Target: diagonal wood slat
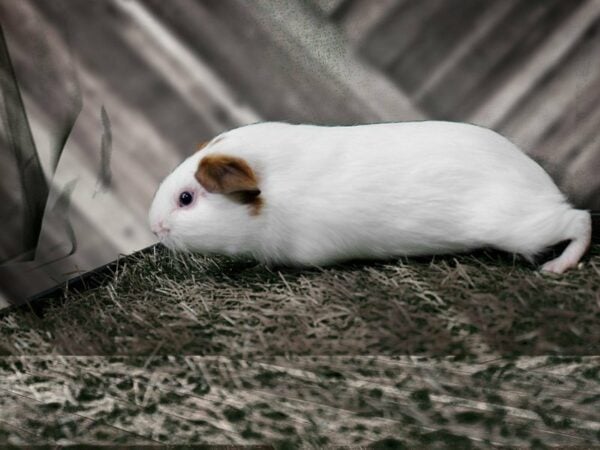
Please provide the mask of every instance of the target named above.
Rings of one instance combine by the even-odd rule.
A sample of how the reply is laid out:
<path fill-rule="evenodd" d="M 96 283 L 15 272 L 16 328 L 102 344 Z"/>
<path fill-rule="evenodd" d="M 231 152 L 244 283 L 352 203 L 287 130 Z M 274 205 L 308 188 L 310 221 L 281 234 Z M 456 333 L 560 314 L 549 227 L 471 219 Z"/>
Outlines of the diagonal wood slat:
<path fill-rule="evenodd" d="M 589 27 L 600 17 L 600 2 L 593 0 L 588 0 L 576 10 L 570 18 L 547 38 L 541 48 L 530 57 L 525 66 L 520 68 L 509 81 L 477 110 L 470 114 L 469 120 L 482 125 L 494 128 L 502 122 L 525 95 L 538 83 L 540 79 L 557 65 L 575 46 Z"/>

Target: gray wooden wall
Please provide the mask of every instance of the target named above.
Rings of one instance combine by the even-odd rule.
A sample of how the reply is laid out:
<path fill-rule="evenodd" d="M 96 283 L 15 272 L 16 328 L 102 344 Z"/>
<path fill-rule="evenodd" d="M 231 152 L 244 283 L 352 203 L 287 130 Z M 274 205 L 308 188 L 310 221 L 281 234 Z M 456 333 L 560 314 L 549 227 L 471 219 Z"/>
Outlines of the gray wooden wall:
<path fill-rule="evenodd" d="M 146 223 L 146 211 L 159 181 L 199 143 L 225 129 L 261 120 L 343 124 L 434 118 L 472 122 L 494 128 L 515 141 L 546 168 L 577 206 L 600 209 L 600 0 L 249 0 L 6 0 L 0 3 L 0 19 L 37 147 L 51 190 L 35 262 L 14 262 L 0 267 L 0 285 L 25 286 L 28 294 L 154 242 Z M 4 262 L 19 255 L 18 184 L 8 151 L 0 151 L 3 221 L 0 258 Z M 103 107 L 109 120 L 112 184 L 105 190 L 98 183 L 102 165 L 102 139 L 108 135 L 100 113 Z M 40 269 L 38 264 L 66 255 L 72 246 L 64 222 L 67 214 L 78 242 L 76 254 Z M 75 184 L 68 212 L 54 203 L 70 182 Z M 76 118 L 55 173 L 52 162 L 71 122 Z"/>

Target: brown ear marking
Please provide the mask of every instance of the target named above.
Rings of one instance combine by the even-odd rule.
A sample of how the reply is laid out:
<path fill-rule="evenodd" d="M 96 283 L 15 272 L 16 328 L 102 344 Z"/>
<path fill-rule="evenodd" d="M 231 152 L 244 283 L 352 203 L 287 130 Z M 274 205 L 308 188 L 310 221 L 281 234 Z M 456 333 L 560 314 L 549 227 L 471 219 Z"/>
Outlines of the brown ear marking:
<path fill-rule="evenodd" d="M 201 142 L 202 143 L 197 144 L 197 150 L 195 151 L 200 151 L 210 144 L 215 144 L 223 140 L 226 136 L 225 134 L 221 134 L 210 140 Z"/>
<path fill-rule="evenodd" d="M 256 176 L 253 171 L 244 159 L 231 156 L 216 154 L 212 154 L 202 158 L 195 174 L 195 178 L 208 192 L 229 195 L 235 200 L 245 204 L 253 204 L 254 207 L 253 211 L 256 215 L 263 201 L 258 198 L 260 191 Z"/>

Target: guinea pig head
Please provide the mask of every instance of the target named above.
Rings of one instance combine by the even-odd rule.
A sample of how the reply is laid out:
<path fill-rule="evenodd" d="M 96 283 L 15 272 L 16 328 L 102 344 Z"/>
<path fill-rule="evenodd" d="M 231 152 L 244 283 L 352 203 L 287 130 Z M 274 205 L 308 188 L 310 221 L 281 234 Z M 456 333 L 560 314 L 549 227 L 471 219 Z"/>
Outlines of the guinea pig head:
<path fill-rule="evenodd" d="M 173 250 L 235 255 L 245 252 L 257 225 L 254 219 L 259 215 L 262 201 L 256 175 L 247 162 L 242 158 L 225 154 L 221 154 L 197 152 L 182 163 L 169 175 L 163 180 L 156 193 L 149 212 L 150 227 L 161 243 Z"/>

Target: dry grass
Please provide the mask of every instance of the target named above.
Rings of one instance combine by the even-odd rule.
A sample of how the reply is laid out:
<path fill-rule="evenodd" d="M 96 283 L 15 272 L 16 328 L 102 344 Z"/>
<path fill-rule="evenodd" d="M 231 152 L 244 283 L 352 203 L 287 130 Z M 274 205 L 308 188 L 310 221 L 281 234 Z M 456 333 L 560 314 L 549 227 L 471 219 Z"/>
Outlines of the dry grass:
<path fill-rule="evenodd" d="M 374 444 L 375 448 L 488 448 L 491 444 L 525 447 L 577 445 L 589 447 L 600 443 L 600 364 L 597 354 L 600 348 L 600 245 L 595 245 L 581 268 L 562 276 L 543 275 L 524 262 L 497 252 L 380 262 L 356 262 L 326 269 L 269 269 L 249 261 L 189 255 L 173 255 L 162 249 L 126 257 L 99 287 L 79 293 L 69 293 L 46 309 L 43 319 L 26 310 L 13 311 L 0 318 L 0 412 L 0 445 L 133 444 L 271 444 L 283 448 Z"/>
<path fill-rule="evenodd" d="M 48 308 L 43 319 L 25 310 L 12 312 L 0 319 L 0 352 L 7 355 L 35 355 L 56 353 L 66 355 L 122 355 L 187 354 L 249 357 L 283 355 L 307 355 L 412 354 L 467 357 L 498 355 L 592 355 L 600 352 L 600 246 L 595 244 L 582 267 L 563 276 L 552 276 L 539 273 L 527 263 L 497 252 L 484 252 L 468 255 L 402 260 L 381 263 L 357 262 L 331 268 L 299 270 L 267 268 L 248 261 L 190 255 L 173 255 L 162 248 L 122 259 L 117 270 L 99 287 L 82 293 L 71 293 Z"/>
<path fill-rule="evenodd" d="M 325 445 L 372 445 L 376 448 L 490 448 L 492 444 L 513 448 L 577 445 L 581 448 L 592 448 L 600 442 L 598 358 L 578 358 L 538 357 L 488 361 L 484 363 L 462 363 L 455 360 L 406 357 L 317 357 L 273 358 L 268 363 L 220 357 L 48 357 L 3 358 L 0 362 L 0 444 L 116 444 L 120 445 L 185 444 L 270 444 L 280 448 L 311 448 Z"/>

